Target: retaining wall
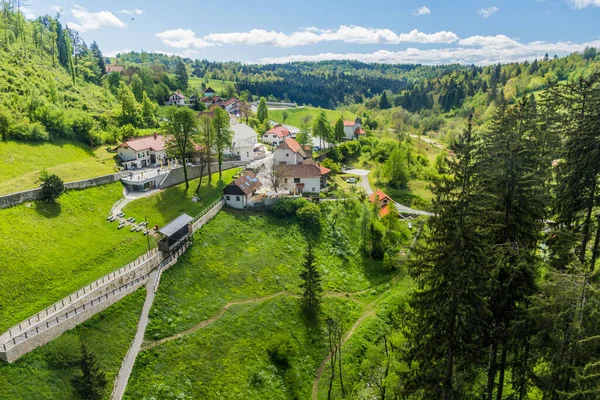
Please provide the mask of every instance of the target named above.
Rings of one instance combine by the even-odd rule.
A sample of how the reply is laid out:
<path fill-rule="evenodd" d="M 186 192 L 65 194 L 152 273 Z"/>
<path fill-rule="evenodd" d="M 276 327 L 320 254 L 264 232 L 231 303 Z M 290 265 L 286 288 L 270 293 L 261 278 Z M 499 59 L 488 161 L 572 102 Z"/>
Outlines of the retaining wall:
<path fill-rule="evenodd" d="M 177 185 L 185 182 L 183 167 L 170 170 L 168 174 L 160 184 L 160 188 L 162 189 Z M 201 169 L 199 166 L 187 166 L 188 180 L 196 179 L 200 177 Z M 244 166 L 248 163 L 245 162 L 227 162 L 222 165 L 223 171 L 233 168 Z M 212 163 L 211 166 L 211 172 L 213 173 L 218 172 L 218 163 Z M 208 168 L 205 166 L 203 174 L 205 177 L 208 173 Z"/>
<path fill-rule="evenodd" d="M 13 193 L 8 195 L 0 196 L 0 209 L 16 206 L 24 202 L 42 200 L 42 192 L 40 188 L 36 188 L 30 190 Z M 64 183 L 65 190 L 78 190 L 112 183 L 120 180 L 122 173 L 116 173 L 114 174 L 72 182 Z"/>

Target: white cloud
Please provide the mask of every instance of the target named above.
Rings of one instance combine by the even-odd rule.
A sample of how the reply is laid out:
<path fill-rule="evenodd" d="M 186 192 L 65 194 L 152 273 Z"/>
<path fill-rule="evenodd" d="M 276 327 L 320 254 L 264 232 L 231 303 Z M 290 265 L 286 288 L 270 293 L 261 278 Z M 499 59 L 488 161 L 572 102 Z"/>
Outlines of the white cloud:
<path fill-rule="evenodd" d="M 500 10 L 497 7 L 493 6 L 492 7 L 484 8 L 479 9 L 477 12 L 479 14 L 484 18 L 487 18 L 498 11 Z"/>
<path fill-rule="evenodd" d="M 198 38 L 192 30 L 188 29 L 177 29 L 173 30 L 169 30 L 155 34 L 163 43 L 171 47 L 182 49 L 199 49 L 213 46 L 216 44 L 208 42 L 202 38 Z"/>
<path fill-rule="evenodd" d="M 91 12 L 76 4 L 74 4 L 75 8 L 70 11 L 77 22 L 69 22 L 68 25 L 75 30 L 82 32 L 98 29 L 104 26 L 109 26 L 121 28 L 125 28 L 126 24 L 113 14 L 108 11 Z"/>
<path fill-rule="evenodd" d="M 424 6 L 415 10 L 414 15 L 426 15 L 431 14 L 431 12 L 429 8 L 425 6 Z"/>
<path fill-rule="evenodd" d="M 291 47 L 336 41 L 345 43 L 364 44 L 432 43 L 452 43 L 457 41 L 458 37 L 454 32 L 442 31 L 429 34 L 414 30 L 408 33 L 402 33 L 398 34 L 388 29 L 370 28 L 359 26 L 350 26 L 342 25 L 335 30 L 310 27 L 289 34 L 275 31 L 269 31 L 262 29 L 255 29 L 245 32 L 214 33 L 198 38 L 193 31 L 180 29 L 164 31 L 155 35 L 165 44 L 177 48 L 200 48 L 226 44 L 233 45 L 256 45 L 278 47 Z"/>
<path fill-rule="evenodd" d="M 578 9 L 582 9 L 591 6 L 600 7 L 600 0 L 570 0 L 569 3 L 573 8 Z"/>
<path fill-rule="evenodd" d="M 519 42 L 504 35 L 488 36 L 482 36 L 476 35 L 458 41 L 458 46 L 465 46 L 488 47 L 505 48 L 509 47 L 522 46 Z"/>
<path fill-rule="evenodd" d="M 121 9 L 119 12 L 119 13 L 131 15 L 141 15 L 143 12 L 143 10 L 137 9 L 131 9 L 133 10 L 125 9 Z"/>
<path fill-rule="evenodd" d="M 565 55 L 577 51 L 582 51 L 586 46 L 593 47 L 600 47 L 600 40 L 584 43 L 560 42 L 555 43 L 543 42 L 518 43 L 513 46 L 499 46 L 490 40 L 488 45 L 479 37 L 476 39 L 468 38 L 468 43 L 481 47 L 454 47 L 434 49 L 422 49 L 410 48 L 397 52 L 382 50 L 372 53 L 363 54 L 357 53 L 326 53 L 314 55 L 294 55 L 281 57 L 265 58 L 261 59 L 260 63 L 284 63 L 296 61 L 307 61 L 340 60 L 348 59 L 366 62 L 392 63 L 448 64 L 452 63 L 485 65 L 499 63 L 504 63 L 538 59 L 542 58 L 546 53 L 551 54 Z"/>

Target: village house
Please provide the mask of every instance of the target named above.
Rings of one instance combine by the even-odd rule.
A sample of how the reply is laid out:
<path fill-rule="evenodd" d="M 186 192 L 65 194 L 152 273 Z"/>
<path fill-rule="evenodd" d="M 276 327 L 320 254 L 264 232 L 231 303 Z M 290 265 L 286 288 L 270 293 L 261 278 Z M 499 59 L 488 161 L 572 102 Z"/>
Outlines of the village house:
<path fill-rule="evenodd" d="M 163 136 L 155 134 L 153 136 L 127 141 L 117 147 L 116 150 L 123 166 L 127 169 L 133 169 L 149 167 L 155 167 L 167 164 L 166 145 Z"/>
<path fill-rule="evenodd" d="M 123 66 L 108 64 L 105 67 L 107 75 L 113 72 L 123 73 L 122 72 L 124 71 L 124 67 Z"/>
<path fill-rule="evenodd" d="M 225 187 L 223 191 L 223 196 L 226 204 L 237 209 L 243 209 L 253 202 L 252 198 L 258 189 L 262 187 L 262 183 L 258 179 L 252 171 L 244 171 L 241 176 L 237 178 Z"/>
<path fill-rule="evenodd" d="M 229 127 L 233 131 L 234 135 L 232 139 L 232 146 L 223 153 L 226 155 L 239 156 L 241 161 L 252 161 L 255 157 L 254 150 L 257 143 L 257 133 L 247 125 L 242 123 L 238 123 Z"/>
<path fill-rule="evenodd" d="M 295 139 L 288 137 L 273 151 L 273 157 L 275 161 L 280 164 L 294 165 L 302 163 L 303 161 L 312 157 L 311 151 L 303 148 Z"/>
<path fill-rule="evenodd" d="M 383 218 L 391 212 L 395 210 L 395 205 L 393 199 L 380 190 L 379 189 L 369 197 L 370 202 L 377 205 L 379 209 L 379 218 Z"/>
<path fill-rule="evenodd" d="M 189 100 L 189 104 L 193 105 L 196 101 L 197 98 L 196 94 L 193 94 L 189 97 L 188 102 Z"/>
<path fill-rule="evenodd" d="M 320 194 L 322 173 L 321 168 L 313 163 L 289 165 L 283 165 L 279 167 L 281 170 L 281 175 L 283 179 L 282 187 L 290 193 L 295 194 L 305 193 Z"/>
<path fill-rule="evenodd" d="M 344 120 L 344 131 L 346 140 L 354 140 L 358 138 L 366 133 L 362 127 L 360 118 L 356 117 L 355 121 L 349 120 Z"/>
<path fill-rule="evenodd" d="M 214 105 L 220 105 L 224 102 L 223 101 L 220 97 L 216 96 L 214 97 L 203 97 L 200 101 L 205 104 L 206 107 L 209 108 Z"/>
<path fill-rule="evenodd" d="M 176 91 L 171 94 L 168 98 L 165 104 L 168 105 L 181 106 L 185 106 L 186 104 L 186 97 L 178 91 Z"/>
<path fill-rule="evenodd" d="M 228 113 L 233 114 L 238 114 L 240 110 L 239 100 L 235 98 L 231 98 L 223 103 L 222 106 Z"/>
<path fill-rule="evenodd" d="M 286 138 L 290 137 L 290 132 L 288 129 L 281 126 L 277 126 L 272 128 L 265 133 L 262 137 L 263 141 L 270 144 L 274 146 L 279 146 Z"/>
<path fill-rule="evenodd" d="M 203 93 L 203 97 L 210 98 L 212 98 L 216 93 L 211 87 L 207 87 L 204 91 Z"/>

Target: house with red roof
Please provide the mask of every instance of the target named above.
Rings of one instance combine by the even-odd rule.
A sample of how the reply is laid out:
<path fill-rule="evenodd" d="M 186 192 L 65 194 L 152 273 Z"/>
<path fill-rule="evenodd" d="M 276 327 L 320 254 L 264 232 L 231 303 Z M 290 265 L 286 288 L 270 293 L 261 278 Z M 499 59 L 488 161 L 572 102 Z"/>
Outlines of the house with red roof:
<path fill-rule="evenodd" d="M 279 146 L 286 138 L 291 137 L 290 131 L 286 128 L 279 125 L 269 130 L 262 136 L 262 140 L 274 146 Z"/>
<path fill-rule="evenodd" d="M 231 114 L 235 114 L 239 113 L 240 109 L 239 100 L 235 98 L 231 98 L 223 103 L 221 106 L 229 113 Z"/>
<path fill-rule="evenodd" d="M 155 167 L 167 164 L 166 143 L 163 136 L 155 133 L 153 136 L 135 139 L 127 141 L 117 146 L 116 150 L 120 160 L 125 169 L 133 169 L 149 167 Z"/>
<path fill-rule="evenodd" d="M 280 164 L 294 165 L 302 163 L 305 160 L 312 158 L 312 154 L 310 150 L 304 148 L 294 139 L 288 136 L 273 152 L 274 161 Z"/>
<path fill-rule="evenodd" d="M 283 178 L 283 187 L 291 193 L 296 194 L 305 193 L 320 194 L 322 173 L 321 168 L 313 163 L 307 163 L 291 165 L 281 165 L 281 174 Z"/>
<path fill-rule="evenodd" d="M 181 106 L 185 106 L 186 104 L 186 97 L 178 91 L 176 91 L 171 94 L 168 98 L 165 103 L 167 105 Z"/>
<path fill-rule="evenodd" d="M 244 171 L 241 175 L 225 187 L 223 191 L 223 196 L 226 204 L 234 208 L 240 209 L 244 209 L 248 204 L 252 204 L 252 199 L 258 189 L 262 187 L 262 183 L 258 179 L 252 171 Z"/>
<path fill-rule="evenodd" d="M 353 140 L 357 139 L 366 134 L 362 127 L 360 118 L 356 117 L 355 121 L 349 120 L 344 120 L 344 132 L 347 140 Z"/>
<path fill-rule="evenodd" d="M 386 194 L 380 190 L 375 191 L 369 198 L 370 202 L 374 204 L 377 204 L 380 210 L 379 213 L 379 218 L 383 218 L 391 212 L 396 210 L 395 205 L 393 199 Z"/>

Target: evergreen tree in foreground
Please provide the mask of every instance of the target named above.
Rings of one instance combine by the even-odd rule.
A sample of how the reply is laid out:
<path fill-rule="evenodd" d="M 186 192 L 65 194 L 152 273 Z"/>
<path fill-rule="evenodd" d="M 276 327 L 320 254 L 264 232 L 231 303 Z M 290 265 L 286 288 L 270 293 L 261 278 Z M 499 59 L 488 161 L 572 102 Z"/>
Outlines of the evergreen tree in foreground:
<path fill-rule="evenodd" d="M 456 148 L 456 159 L 448 161 L 451 178 L 445 178 L 434 186 L 434 214 L 429 221 L 429 233 L 425 240 L 427 244 L 416 249 L 416 257 L 409 263 L 409 272 L 418 284 L 418 290 L 413 293 L 409 301 L 411 308 L 405 327 L 407 348 L 403 356 L 405 364 L 416 366 L 405 373 L 407 394 L 420 396 L 426 399 L 463 399 L 474 382 L 483 353 L 476 344 L 481 335 L 481 321 L 484 315 L 485 303 L 481 294 L 484 282 L 483 267 L 480 263 L 483 258 L 483 247 L 476 223 L 479 213 L 475 206 L 476 192 L 474 184 L 473 139 L 470 119 L 468 127 L 459 138 Z"/>
<path fill-rule="evenodd" d="M 99 400 L 103 398 L 104 392 L 107 382 L 105 374 L 102 370 L 95 355 L 88 350 L 86 346 L 82 344 L 81 348 L 82 354 L 80 365 L 82 375 L 74 378 L 73 384 L 76 391 L 81 398 L 87 400 Z"/>
<path fill-rule="evenodd" d="M 313 245 L 309 243 L 305 260 L 304 267 L 300 275 L 303 282 L 300 286 L 303 290 L 302 299 L 302 307 L 308 318 L 313 321 L 317 319 L 320 308 L 321 293 L 322 291 L 320 274 L 317 269 L 315 263 L 315 259 L 313 249 Z"/>

